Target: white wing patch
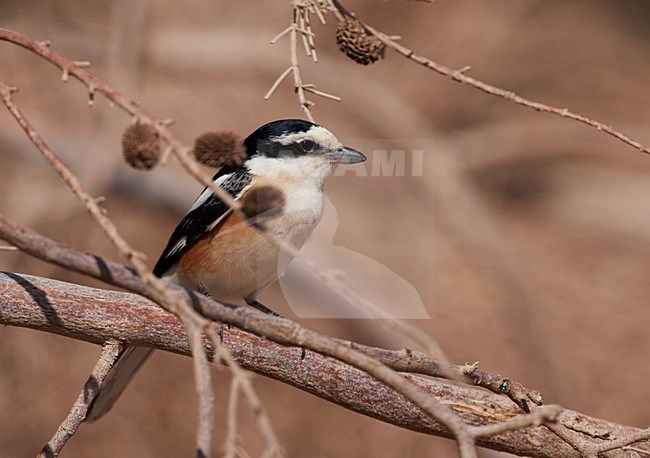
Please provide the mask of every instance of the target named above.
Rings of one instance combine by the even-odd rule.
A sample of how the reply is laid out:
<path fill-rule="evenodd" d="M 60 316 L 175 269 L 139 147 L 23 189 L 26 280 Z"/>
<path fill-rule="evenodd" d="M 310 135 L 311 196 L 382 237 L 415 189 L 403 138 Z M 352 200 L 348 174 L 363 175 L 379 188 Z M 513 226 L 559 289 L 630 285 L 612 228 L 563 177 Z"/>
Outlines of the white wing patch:
<path fill-rule="evenodd" d="M 227 211 L 213 222 L 206 228 L 206 232 L 208 232 L 215 228 L 222 220 L 232 213 L 232 209 L 228 209 Z M 248 185 L 241 189 L 241 190 L 235 197 L 234 195 L 234 200 L 237 201 L 241 199 L 241 198 L 244 194 L 251 186 L 252 185 Z"/>
<path fill-rule="evenodd" d="M 188 213 L 194 210 L 204 204 L 207 199 L 212 195 L 212 191 L 209 187 L 202 192 L 202 193 L 196 200 L 187 213 Z"/>
<path fill-rule="evenodd" d="M 206 228 L 206 232 L 208 232 L 215 228 L 222 220 L 232 212 L 232 210 L 227 210 L 222 216 L 217 219 Z"/>
<path fill-rule="evenodd" d="M 189 213 L 198 208 L 202 205 L 212 196 L 213 192 L 210 188 L 206 188 L 196 200 L 192 206 L 187 213 Z M 227 175 L 223 175 L 213 181 L 217 186 L 221 186 L 222 183 L 232 175 L 227 173 Z"/>
<path fill-rule="evenodd" d="M 182 249 L 186 246 L 187 238 L 188 237 L 184 236 L 179 239 L 179 240 L 172 248 L 168 253 L 167 256 L 170 256 Z"/>

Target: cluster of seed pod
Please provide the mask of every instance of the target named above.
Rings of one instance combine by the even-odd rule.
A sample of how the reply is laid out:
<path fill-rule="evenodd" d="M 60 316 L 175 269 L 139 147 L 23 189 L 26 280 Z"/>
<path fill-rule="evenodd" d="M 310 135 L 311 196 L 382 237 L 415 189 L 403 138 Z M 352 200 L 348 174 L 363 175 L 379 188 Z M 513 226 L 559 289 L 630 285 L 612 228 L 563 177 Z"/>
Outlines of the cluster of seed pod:
<path fill-rule="evenodd" d="M 231 131 L 212 131 L 199 136 L 195 141 L 192 153 L 198 161 L 210 167 L 241 166 L 248 157 L 241 137 Z M 151 124 L 134 123 L 125 129 L 122 138 L 122 151 L 125 161 L 133 168 L 139 170 L 151 170 L 160 162 L 162 154 L 160 138 L 158 132 Z"/>
<path fill-rule="evenodd" d="M 365 65 L 375 62 L 381 58 L 384 58 L 386 46 L 376 37 L 368 33 L 360 22 L 354 19 L 347 18 L 339 22 L 336 32 L 336 40 L 340 50 L 350 58 L 360 64 Z"/>

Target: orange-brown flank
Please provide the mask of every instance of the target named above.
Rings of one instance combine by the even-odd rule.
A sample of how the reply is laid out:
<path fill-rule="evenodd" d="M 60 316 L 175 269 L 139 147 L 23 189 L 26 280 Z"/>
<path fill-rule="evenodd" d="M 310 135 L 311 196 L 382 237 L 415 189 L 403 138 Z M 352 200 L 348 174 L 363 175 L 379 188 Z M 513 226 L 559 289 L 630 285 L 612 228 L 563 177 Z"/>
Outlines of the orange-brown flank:
<path fill-rule="evenodd" d="M 278 259 L 279 249 L 256 229 L 243 222 L 236 214 L 230 213 L 216 228 L 204 235 L 191 246 L 179 261 L 177 268 L 180 283 L 187 288 L 196 289 L 201 285 L 214 297 L 222 300 L 249 297 L 275 279 L 280 269 Z"/>

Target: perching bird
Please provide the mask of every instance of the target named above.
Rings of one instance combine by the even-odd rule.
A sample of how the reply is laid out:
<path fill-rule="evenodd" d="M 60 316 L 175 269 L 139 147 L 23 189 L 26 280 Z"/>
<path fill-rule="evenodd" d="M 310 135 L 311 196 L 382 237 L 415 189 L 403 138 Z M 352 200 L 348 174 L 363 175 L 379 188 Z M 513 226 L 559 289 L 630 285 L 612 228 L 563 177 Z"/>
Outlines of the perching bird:
<path fill-rule="evenodd" d="M 175 230 L 154 269 L 157 276 L 192 290 L 200 291 L 218 300 L 227 301 L 245 300 L 248 304 L 266 313 L 276 314 L 256 299 L 261 291 L 280 276 L 292 259 L 255 228 L 245 223 L 207 187 L 200 195 Z M 324 179 L 331 173 L 334 163 L 351 164 L 364 161 L 366 157 L 361 153 L 344 145 L 324 127 L 305 120 L 290 119 L 270 122 L 257 129 L 243 142 L 248 157 L 241 167 L 224 167 L 212 178 L 215 183 L 239 200 L 256 188 L 269 185 L 282 191 L 284 195 L 284 210 L 280 215 L 264 223 L 266 229 L 299 248 L 305 243 L 322 216 L 324 204 L 323 187 Z M 109 373 L 89 410 L 87 420 L 96 420 L 110 410 L 131 379 L 153 350 L 141 347 L 130 347 L 123 352 Z"/>

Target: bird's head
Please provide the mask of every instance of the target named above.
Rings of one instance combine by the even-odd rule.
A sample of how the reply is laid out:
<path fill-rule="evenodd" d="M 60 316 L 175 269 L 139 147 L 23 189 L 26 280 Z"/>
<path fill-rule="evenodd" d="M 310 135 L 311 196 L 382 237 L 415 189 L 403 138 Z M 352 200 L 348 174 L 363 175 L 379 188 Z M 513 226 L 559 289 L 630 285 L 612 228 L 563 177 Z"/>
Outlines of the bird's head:
<path fill-rule="evenodd" d="M 270 122 L 260 127 L 247 138 L 244 142 L 249 158 L 264 158 L 286 160 L 298 159 L 304 162 L 313 160 L 330 164 L 352 164 L 365 161 L 366 157 L 358 151 L 342 144 L 330 131 L 319 125 L 308 121 L 297 119 L 287 119 Z"/>

